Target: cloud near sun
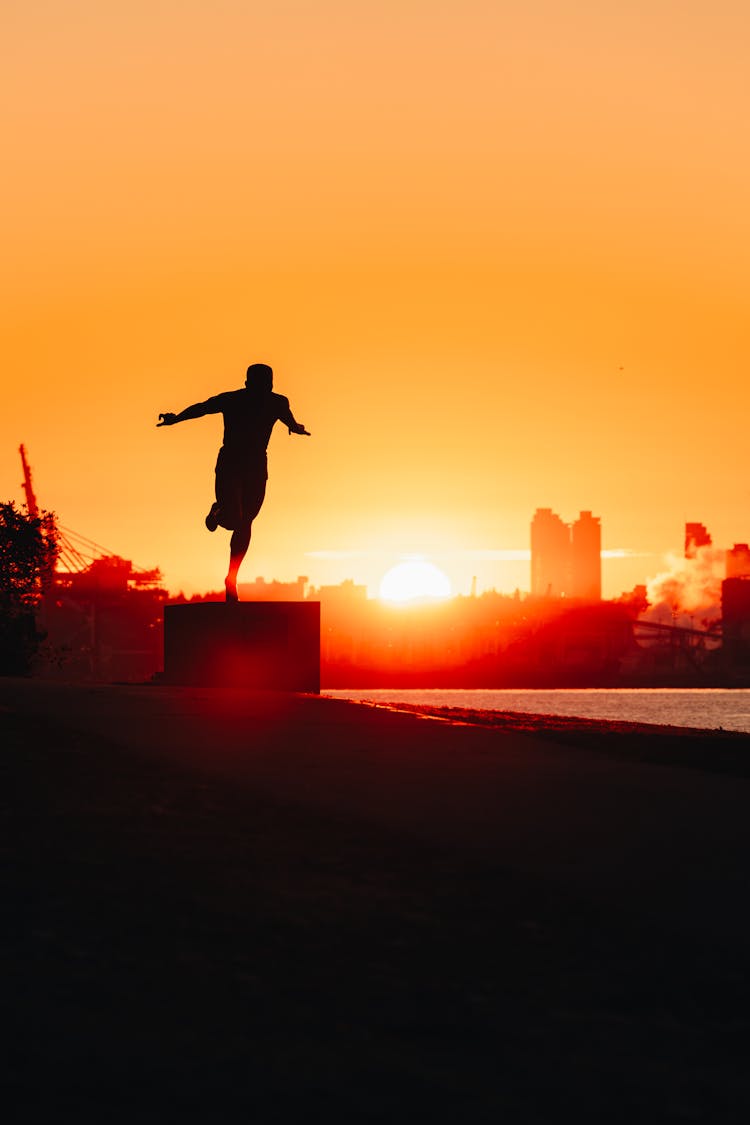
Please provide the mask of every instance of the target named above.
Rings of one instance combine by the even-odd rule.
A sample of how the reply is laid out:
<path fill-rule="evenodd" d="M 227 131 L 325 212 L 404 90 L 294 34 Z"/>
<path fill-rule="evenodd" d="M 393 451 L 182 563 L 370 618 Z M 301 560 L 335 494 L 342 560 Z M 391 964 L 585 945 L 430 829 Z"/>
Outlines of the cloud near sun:
<path fill-rule="evenodd" d="M 458 557 L 469 560 L 485 561 L 530 561 L 531 553 L 529 548 L 510 548 L 506 549 L 477 549 L 446 553 L 445 557 Z M 364 550 L 319 550 L 305 552 L 305 556 L 312 559 L 335 560 L 366 557 L 372 553 Z M 602 558 L 616 559 L 652 557 L 650 552 L 640 552 L 625 548 L 603 549 L 601 553 Z"/>

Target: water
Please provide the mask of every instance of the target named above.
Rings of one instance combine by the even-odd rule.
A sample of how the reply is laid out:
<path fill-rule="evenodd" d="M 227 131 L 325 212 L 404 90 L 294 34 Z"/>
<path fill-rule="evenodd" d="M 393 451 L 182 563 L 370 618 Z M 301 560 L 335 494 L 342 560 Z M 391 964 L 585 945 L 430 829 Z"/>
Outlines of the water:
<path fill-rule="evenodd" d="M 719 728 L 750 733 L 750 689 L 656 689 L 518 690 L 367 689 L 324 691 L 325 695 L 337 698 L 393 703 L 403 702 L 417 705 L 458 707 L 479 710 L 507 711 L 683 726 L 715 730 Z"/>

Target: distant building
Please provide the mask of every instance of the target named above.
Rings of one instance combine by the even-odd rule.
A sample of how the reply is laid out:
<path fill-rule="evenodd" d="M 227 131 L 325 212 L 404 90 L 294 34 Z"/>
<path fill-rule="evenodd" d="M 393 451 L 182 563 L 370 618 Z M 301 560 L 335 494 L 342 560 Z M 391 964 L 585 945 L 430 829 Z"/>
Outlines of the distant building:
<path fill-rule="evenodd" d="M 712 545 L 712 539 L 705 526 L 701 523 L 696 523 L 688 522 L 685 526 L 685 557 L 689 559 L 694 559 L 699 548 L 710 546 Z"/>
<path fill-rule="evenodd" d="M 323 605 L 347 611 L 358 604 L 364 604 L 367 600 L 367 586 L 354 583 L 353 579 L 346 579 L 337 585 L 323 585 L 313 591 L 316 597 Z"/>
<path fill-rule="evenodd" d="M 543 597 L 564 597 L 568 591 L 570 571 L 570 530 L 560 517 L 547 508 L 536 510 L 531 525 L 531 591 L 533 595 Z"/>
<path fill-rule="evenodd" d="M 726 552 L 726 579 L 737 578 L 750 576 L 750 546 L 746 543 L 738 543 Z"/>
<path fill-rule="evenodd" d="M 601 601 L 601 526 L 599 517 L 594 517 L 590 511 L 582 511 L 578 519 L 571 527 L 571 568 L 570 597 L 590 601 Z"/>
<path fill-rule="evenodd" d="M 601 521 L 589 511 L 582 511 L 572 527 L 549 509 L 538 509 L 533 518 L 531 526 L 531 591 L 534 596 L 557 598 L 565 597 L 588 601 L 601 601 Z"/>
<path fill-rule="evenodd" d="M 293 582 L 283 582 L 275 580 L 268 581 L 262 577 L 257 577 L 253 583 L 240 583 L 238 588 L 241 600 L 246 601 L 301 601 L 306 599 L 308 580 L 307 576 L 300 576 Z"/>

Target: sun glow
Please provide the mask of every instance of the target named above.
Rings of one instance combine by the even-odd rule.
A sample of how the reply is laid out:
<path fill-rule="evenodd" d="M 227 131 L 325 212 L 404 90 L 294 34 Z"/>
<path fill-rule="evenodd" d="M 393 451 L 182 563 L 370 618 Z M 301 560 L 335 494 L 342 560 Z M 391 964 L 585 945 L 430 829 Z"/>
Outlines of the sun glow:
<path fill-rule="evenodd" d="M 380 598 L 387 601 L 402 603 L 423 599 L 442 599 L 451 596 L 451 586 L 448 577 L 434 564 L 420 560 L 410 560 L 392 567 L 382 578 L 379 589 Z"/>

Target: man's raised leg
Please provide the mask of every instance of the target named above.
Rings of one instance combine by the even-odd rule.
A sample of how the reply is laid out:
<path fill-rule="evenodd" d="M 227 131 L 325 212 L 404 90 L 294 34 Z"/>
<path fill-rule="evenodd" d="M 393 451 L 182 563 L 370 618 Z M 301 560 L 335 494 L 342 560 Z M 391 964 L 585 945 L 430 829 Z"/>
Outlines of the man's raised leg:
<path fill-rule="evenodd" d="M 208 514 L 205 518 L 205 525 L 210 532 L 214 532 L 219 525 L 220 515 L 220 508 L 218 502 L 214 502 Z"/>
<path fill-rule="evenodd" d="M 251 538 L 252 521 L 247 526 L 233 531 L 230 542 L 230 561 L 228 574 L 225 580 L 226 598 L 227 602 L 235 602 L 239 601 L 237 589 L 237 578 L 238 572 L 248 550 Z"/>

